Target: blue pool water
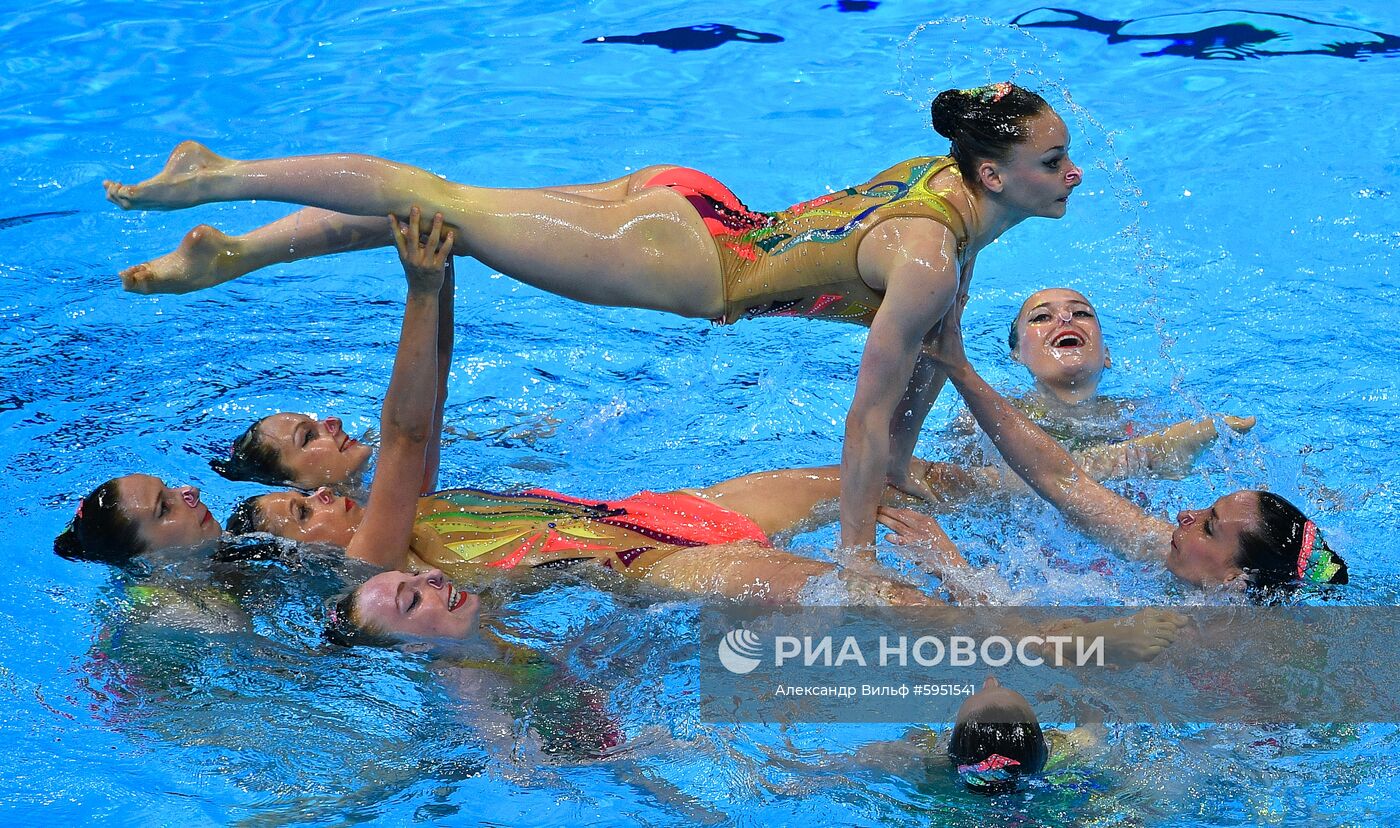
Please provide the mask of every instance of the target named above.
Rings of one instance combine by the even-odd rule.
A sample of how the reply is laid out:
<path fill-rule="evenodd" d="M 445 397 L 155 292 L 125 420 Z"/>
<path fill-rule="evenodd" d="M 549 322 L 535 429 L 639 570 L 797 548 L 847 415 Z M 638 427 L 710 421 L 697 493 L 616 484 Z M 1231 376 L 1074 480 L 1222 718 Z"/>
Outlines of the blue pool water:
<path fill-rule="evenodd" d="M 124 295 L 116 271 L 169 250 L 197 222 L 239 233 L 289 211 L 276 203 L 216 205 L 175 213 L 122 213 L 101 200 L 100 180 L 145 178 L 184 137 L 238 158 L 355 150 L 419 164 L 456 180 L 513 186 L 601 180 L 662 160 L 714 173 L 758 209 L 774 209 L 857 181 L 899 159 L 945 149 L 926 121 L 934 92 L 1008 77 L 1042 88 L 1067 117 L 1087 179 L 1064 222 L 1028 221 L 981 255 L 966 323 L 972 359 L 997 386 L 1019 388 L 1025 379 L 1004 356 L 1004 325 L 1028 291 L 1055 283 L 1079 288 L 1099 305 L 1115 362 L 1105 392 L 1148 399 L 1164 421 L 1220 411 L 1260 416 L 1256 431 L 1215 448 L 1190 480 L 1139 484 L 1162 510 L 1198 504 L 1237 487 L 1265 485 L 1307 506 L 1351 564 L 1353 603 L 1398 603 L 1394 419 L 1400 408 L 1398 50 L 1348 51 L 1355 29 L 1400 33 L 1391 2 L 1273 2 L 1250 19 L 1291 25 L 1291 37 L 1240 46 L 1206 30 L 1210 16 L 1162 18 L 1164 3 L 1095 3 L 1078 11 L 1126 21 L 1115 38 L 1086 28 L 1005 26 L 1033 4 L 978 3 L 975 18 L 928 20 L 928 4 L 833 2 L 743 4 L 501 2 L 433 5 L 39 1 L 0 15 L 0 205 L 0 495 L 7 528 L 0 603 L 0 739 L 12 756 L 0 773 L 0 822 L 26 825 L 102 818 L 118 824 L 818 824 L 1318 824 L 1366 824 L 1396 817 L 1395 727 L 1119 729 L 1090 792 L 1033 790 L 989 803 L 936 780 L 927 785 L 838 769 L 834 759 L 899 728 L 725 726 L 700 722 L 694 707 L 693 602 L 613 595 L 576 580 L 520 606 L 533 635 L 606 692 L 630 745 L 607 762 L 539 762 L 463 725 L 462 702 L 414 655 L 323 652 L 313 586 L 270 570 L 226 576 L 219 586 L 248 596 L 253 631 L 154 634 L 122 623 L 127 600 L 112 571 L 58 560 L 50 546 L 82 494 L 109 477 L 138 470 L 198 485 L 217 516 L 258 487 L 221 480 L 206 465 L 252 418 L 281 409 L 340 415 L 359 432 L 376 420 L 404 295 L 395 257 L 383 251 L 288 265 L 188 298 Z M 534 484 L 598 497 L 704 483 L 749 471 L 836 461 L 863 333 L 855 327 L 772 320 L 720 329 L 662 315 L 573 305 L 463 263 L 443 481 L 497 488 Z M 1058 603 L 1178 600 L 1158 580 L 1121 563 L 1110 578 L 1079 565 L 1102 554 L 1037 506 L 968 511 L 946 525 L 971 553 L 998 556 L 1018 593 Z M 956 403 L 950 392 L 931 415 L 919 452 L 938 458 Z M 814 555 L 832 541 L 830 529 L 798 539 Z M 1336 24 L 1331 31 L 1265 12 Z"/>

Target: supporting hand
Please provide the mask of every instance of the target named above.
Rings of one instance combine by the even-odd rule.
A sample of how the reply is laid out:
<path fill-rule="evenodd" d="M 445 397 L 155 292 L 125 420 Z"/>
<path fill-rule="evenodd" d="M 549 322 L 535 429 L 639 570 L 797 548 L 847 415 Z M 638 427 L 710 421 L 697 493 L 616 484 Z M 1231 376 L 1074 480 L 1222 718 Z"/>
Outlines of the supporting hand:
<path fill-rule="evenodd" d="M 437 294 L 441 289 L 447 264 L 450 259 L 456 235 L 451 229 L 443 231 L 443 214 L 436 213 L 430 228 L 425 235 L 420 231 L 421 213 L 418 207 L 414 205 L 411 209 L 407 224 L 401 223 L 394 214 L 389 216 L 395 242 L 411 293 L 428 293 Z"/>
<path fill-rule="evenodd" d="M 928 571 L 942 578 L 952 569 L 964 569 L 969 566 L 966 560 L 935 518 L 910 509 L 881 506 L 877 513 L 878 521 L 892 531 L 885 539 L 897 545 L 916 548 L 923 553 L 916 556 L 920 564 Z"/>

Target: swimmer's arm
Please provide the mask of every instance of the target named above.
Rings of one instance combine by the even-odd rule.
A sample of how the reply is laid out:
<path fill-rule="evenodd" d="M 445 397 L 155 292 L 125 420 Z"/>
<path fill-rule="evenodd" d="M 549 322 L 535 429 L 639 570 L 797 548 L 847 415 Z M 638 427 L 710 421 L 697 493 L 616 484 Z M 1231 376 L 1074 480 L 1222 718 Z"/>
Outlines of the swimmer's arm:
<path fill-rule="evenodd" d="M 346 554 L 388 568 L 405 566 L 433 420 L 433 406 L 424 402 L 432 399 L 438 377 L 437 361 L 438 307 L 445 265 L 455 235 L 449 230 L 444 233 L 439 215 L 424 239 L 419 234 L 420 217 L 416 210 L 410 215 L 406 230 L 393 222 L 393 233 L 409 287 L 398 348 L 381 415 L 381 454 L 364 516 Z"/>
<path fill-rule="evenodd" d="M 891 423 L 891 444 L 889 482 L 898 489 L 912 495 L 928 499 L 931 493 L 924 486 L 922 477 L 909 474 L 908 470 L 920 432 L 930 410 L 946 381 L 946 377 L 933 359 L 921 349 L 909 384 Z"/>
<path fill-rule="evenodd" d="M 1078 465 L 1065 449 L 986 383 L 966 359 L 959 324 L 945 324 L 938 345 L 938 354 L 950 378 L 976 419 L 1014 471 L 1042 497 L 1093 538 L 1127 557 L 1137 560 L 1164 556 L 1171 527 L 1143 512 L 1139 507 L 1103 487 Z M 961 306 L 950 315 L 960 323 Z"/>
<path fill-rule="evenodd" d="M 1149 475 L 1174 479 L 1183 476 L 1203 451 L 1217 436 L 1216 425 L 1211 418 L 1181 422 L 1167 428 L 1118 443 L 1092 447 L 1070 453 L 1075 463 L 1097 481 L 1112 480 Z M 911 473 L 922 477 L 937 504 L 947 506 L 981 493 L 996 492 L 1022 494 L 1031 491 L 1025 482 L 1001 466 L 962 467 L 952 464 L 915 459 L 910 464 Z M 1245 433 L 1255 425 L 1256 418 L 1224 415 L 1221 419 L 1236 433 Z"/>
<path fill-rule="evenodd" d="M 1178 479 L 1186 474 L 1201 454 L 1218 436 L 1215 421 L 1211 418 L 1179 422 L 1166 428 L 1121 443 L 1094 447 L 1075 453 L 1076 461 L 1095 479 L 1100 480 L 1149 475 Z M 1238 433 L 1245 433 L 1253 427 L 1256 421 L 1254 417 L 1237 417 L 1225 415 L 1222 419 L 1230 429 Z"/>
<path fill-rule="evenodd" d="M 454 342 L 455 267 L 453 258 L 450 254 L 445 263 L 443 283 L 438 295 L 437 360 L 438 379 L 435 414 L 426 455 L 425 471 L 420 494 L 427 495 L 437 491 L 445 401 L 447 397 Z"/>
<path fill-rule="evenodd" d="M 931 757 L 936 756 L 936 736 L 933 732 L 923 728 L 910 729 L 901 739 L 873 742 L 863 746 L 852 756 L 852 764 L 862 767 L 875 769 L 906 778 L 924 775 Z"/>
<path fill-rule="evenodd" d="M 871 547 L 875 534 L 875 515 L 891 469 L 892 443 L 891 426 L 897 409 L 914 377 L 916 361 L 926 335 L 942 319 L 953 302 L 957 287 L 956 244 L 948 230 L 928 219 L 898 219 L 881 222 L 861 242 L 858 258 L 861 276 L 871 283 L 884 285 L 884 297 L 872 323 L 860 365 L 854 398 L 846 420 L 841 473 L 841 540 L 843 547 Z"/>

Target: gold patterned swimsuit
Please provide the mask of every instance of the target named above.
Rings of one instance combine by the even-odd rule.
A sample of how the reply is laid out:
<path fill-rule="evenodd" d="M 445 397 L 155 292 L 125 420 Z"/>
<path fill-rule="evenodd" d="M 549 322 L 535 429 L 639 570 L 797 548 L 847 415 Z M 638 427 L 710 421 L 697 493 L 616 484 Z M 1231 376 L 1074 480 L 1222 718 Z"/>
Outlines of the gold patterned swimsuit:
<path fill-rule="evenodd" d="M 864 184 L 809 200 L 775 213 L 750 211 L 735 195 L 712 177 L 686 167 L 669 168 L 648 181 L 646 186 L 666 186 L 686 197 L 704 220 L 716 244 L 723 271 L 725 306 L 723 324 L 765 315 L 833 319 L 869 325 L 884 296 L 861 280 L 856 263 L 860 242 L 871 229 L 884 220 L 900 217 L 928 218 L 951 230 L 957 242 L 960 261 L 968 241 L 968 222 L 949 199 L 951 186 L 933 187 L 933 178 L 947 169 L 957 176 L 956 163 L 947 156 L 913 158 L 890 168 Z"/>

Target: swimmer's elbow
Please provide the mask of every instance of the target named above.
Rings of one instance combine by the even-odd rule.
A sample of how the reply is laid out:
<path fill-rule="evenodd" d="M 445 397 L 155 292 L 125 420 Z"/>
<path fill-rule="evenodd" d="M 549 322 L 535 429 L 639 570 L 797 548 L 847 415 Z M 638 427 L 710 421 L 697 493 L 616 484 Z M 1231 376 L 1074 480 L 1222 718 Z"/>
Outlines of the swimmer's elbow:
<path fill-rule="evenodd" d="M 393 445 L 401 447 L 408 446 L 421 446 L 426 447 L 430 439 L 432 430 L 430 425 L 416 422 L 404 423 L 397 422 L 390 418 L 385 418 L 381 424 L 381 441 L 386 446 Z"/>
<path fill-rule="evenodd" d="M 845 423 L 845 440 L 850 441 L 866 441 L 874 439 L 888 439 L 890 416 L 882 413 L 870 406 L 858 406 L 853 404 L 847 415 Z"/>

